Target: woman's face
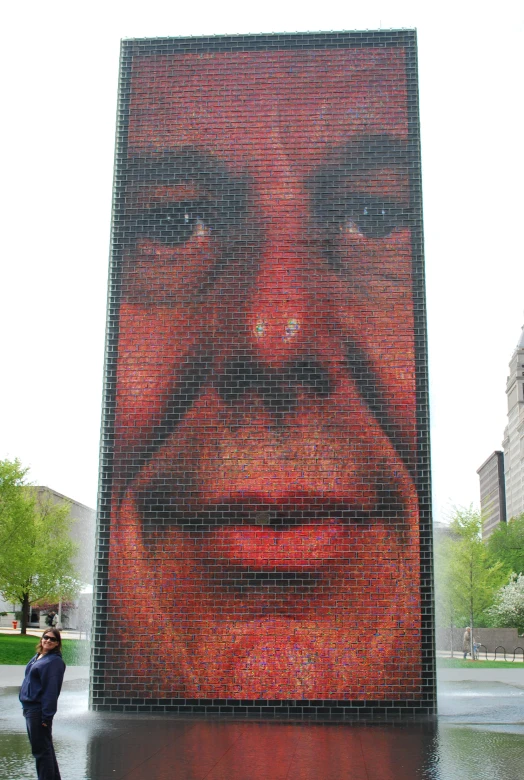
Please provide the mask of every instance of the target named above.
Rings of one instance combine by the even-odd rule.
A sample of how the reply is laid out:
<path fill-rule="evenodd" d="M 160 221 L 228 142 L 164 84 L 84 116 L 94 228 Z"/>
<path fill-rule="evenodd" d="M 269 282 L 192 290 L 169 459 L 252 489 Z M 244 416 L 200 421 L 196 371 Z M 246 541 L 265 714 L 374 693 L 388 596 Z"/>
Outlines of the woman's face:
<path fill-rule="evenodd" d="M 56 649 L 58 642 L 57 638 L 53 634 L 46 632 L 42 637 L 41 644 L 42 642 L 42 654 L 45 654 L 52 650 Z"/>

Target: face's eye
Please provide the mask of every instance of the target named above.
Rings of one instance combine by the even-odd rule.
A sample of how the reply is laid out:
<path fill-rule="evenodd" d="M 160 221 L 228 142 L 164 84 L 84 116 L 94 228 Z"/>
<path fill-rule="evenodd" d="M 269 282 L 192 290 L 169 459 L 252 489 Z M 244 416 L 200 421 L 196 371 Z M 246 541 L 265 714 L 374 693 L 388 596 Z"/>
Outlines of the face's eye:
<path fill-rule="evenodd" d="M 143 238 L 172 247 L 181 245 L 193 238 L 208 235 L 211 229 L 210 210 L 206 203 L 188 202 L 154 204 L 149 208 L 135 214 L 130 214 L 128 219 L 129 229 L 128 233 L 134 238 Z"/>
<path fill-rule="evenodd" d="M 396 228 L 404 226 L 408 220 L 407 208 L 403 209 L 396 203 L 378 198 L 362 195 L 357 195 L 345 201 L 344 207 L 345 215 L 339 214 L 339 228 L 341 232 L 360 235 L 366 238 L 379 239 L 389 236 Z"/>

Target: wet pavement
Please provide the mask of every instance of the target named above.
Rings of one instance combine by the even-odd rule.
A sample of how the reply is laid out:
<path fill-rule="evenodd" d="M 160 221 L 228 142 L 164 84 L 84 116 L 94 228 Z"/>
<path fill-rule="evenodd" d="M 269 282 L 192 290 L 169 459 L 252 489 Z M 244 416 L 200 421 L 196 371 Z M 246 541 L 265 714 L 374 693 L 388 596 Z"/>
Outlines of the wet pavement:
<path fill-rule="evenodd" d="M 506 682 L 491 679 L 499 670 L 485 670 L 484 679 L 465 681 L 449 679 L 456 670 L 441 670 L 439 685 L 439 717 L 436 722 L 399 725 L 377 725 L 251 720 L 228 720 L 181 716 L 138 716 L 88 712 L 86 671 L 70 668 L 54 726 L 54 738 L 63 780 L 260 780 L 515 780 L 522 776 L 524 749 L 524 673 L 519 672 Z M 17 697 L 17 690 L 13 685 L 21 668 L 4 669 L 0 686 L 0 780 L 32 780 L 36 777 Z"/>

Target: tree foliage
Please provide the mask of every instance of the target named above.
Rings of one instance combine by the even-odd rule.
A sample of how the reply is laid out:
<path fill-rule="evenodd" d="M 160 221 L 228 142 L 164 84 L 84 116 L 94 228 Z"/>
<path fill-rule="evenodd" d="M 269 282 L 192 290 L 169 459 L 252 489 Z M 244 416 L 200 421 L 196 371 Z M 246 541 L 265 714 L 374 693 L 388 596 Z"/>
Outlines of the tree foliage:
<path fill-rule="evenodd" d="M 17 459 L 13 461 L 6 460 L 0 461 L 0 554 L 7 554 L 16 543 L 18 525 L 23 523 L 26 507 L 23 488 L 26 484 L 26 477 L 28 469 L 23 467 Z"/>
<path fill-rule="evenodd" d="M 27 470 L 17 461 L 0 461 L 0 592 L 5 600 L 22 604 L 22 633 L 25 633 L 29 617 L 30 605 L 39 602 L 75 598 L 81 586 L 74 567 L 73 560 L 77 548 L 70 538 L 71 525 L 70 506 L 67 502 L 56 504 L 50 495 L 39 493 L 26 483 Z"/>
<path fill-rule="evenodd" d="M 438 537 L 435 547 L 435 581 L 436 615 L 437 624 L 443 628 L 449 629 L 451 654 L 453 657 L 453 634 L 456 627 L 463 624 L 463 612 L 459 588 L 455 573 L 453 553 L 453 546 L 456 540 L 455 536 L 445 534 Z"/>
<path fill-rule="evenodd" d="M 448 530 L 436 544 L 437 613 L 441 624 L 449 627 L 470 625 L 472 627 L 486 625 L 489 621 L 489 609 L 493 602 L 495 593 L 507 578 L 507 571 L 502 563 L 491 559 L 481 537 L 482 523 L 480 514 L 471 508 L 456 508 Z"/>
<path fill-rule="evenodd" d="M 524 513 L 506 523 L 501 523 L 495 531 L 490 536 L 487 541 L 487 547 L 490 555 L 493 561 L 501 561 L 505 566 L 509 572 L 521 573 L 524 572 Z"/>
<path fill-rule="evenodd" d="M 502 587 L 498 592 L 496 596 L 494 605 L 490 608 L 489 612 L 499 626 L 506 627 L 517 627 L 520 633 L 524 631 L 524 574 L 520 574 L 512 573 L 508 584 Z"/>

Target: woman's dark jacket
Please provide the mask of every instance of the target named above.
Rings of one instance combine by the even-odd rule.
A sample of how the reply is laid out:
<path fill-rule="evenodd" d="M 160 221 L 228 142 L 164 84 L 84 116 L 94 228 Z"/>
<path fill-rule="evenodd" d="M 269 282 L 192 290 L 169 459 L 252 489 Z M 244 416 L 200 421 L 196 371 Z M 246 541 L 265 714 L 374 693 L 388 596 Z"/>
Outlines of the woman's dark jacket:
<path fill-rule="evenodd" d="M 19 698 L 24 710 L 24 714 L 41 712 L 43 723 L 50 723 L 57 710 L 57 702 L 61 689 L 66 666 L 59 651 L 46 653 L 38 659 L 38 655 L 34 656 L 26 666 L 25 675 L 20 691 Z"/>

